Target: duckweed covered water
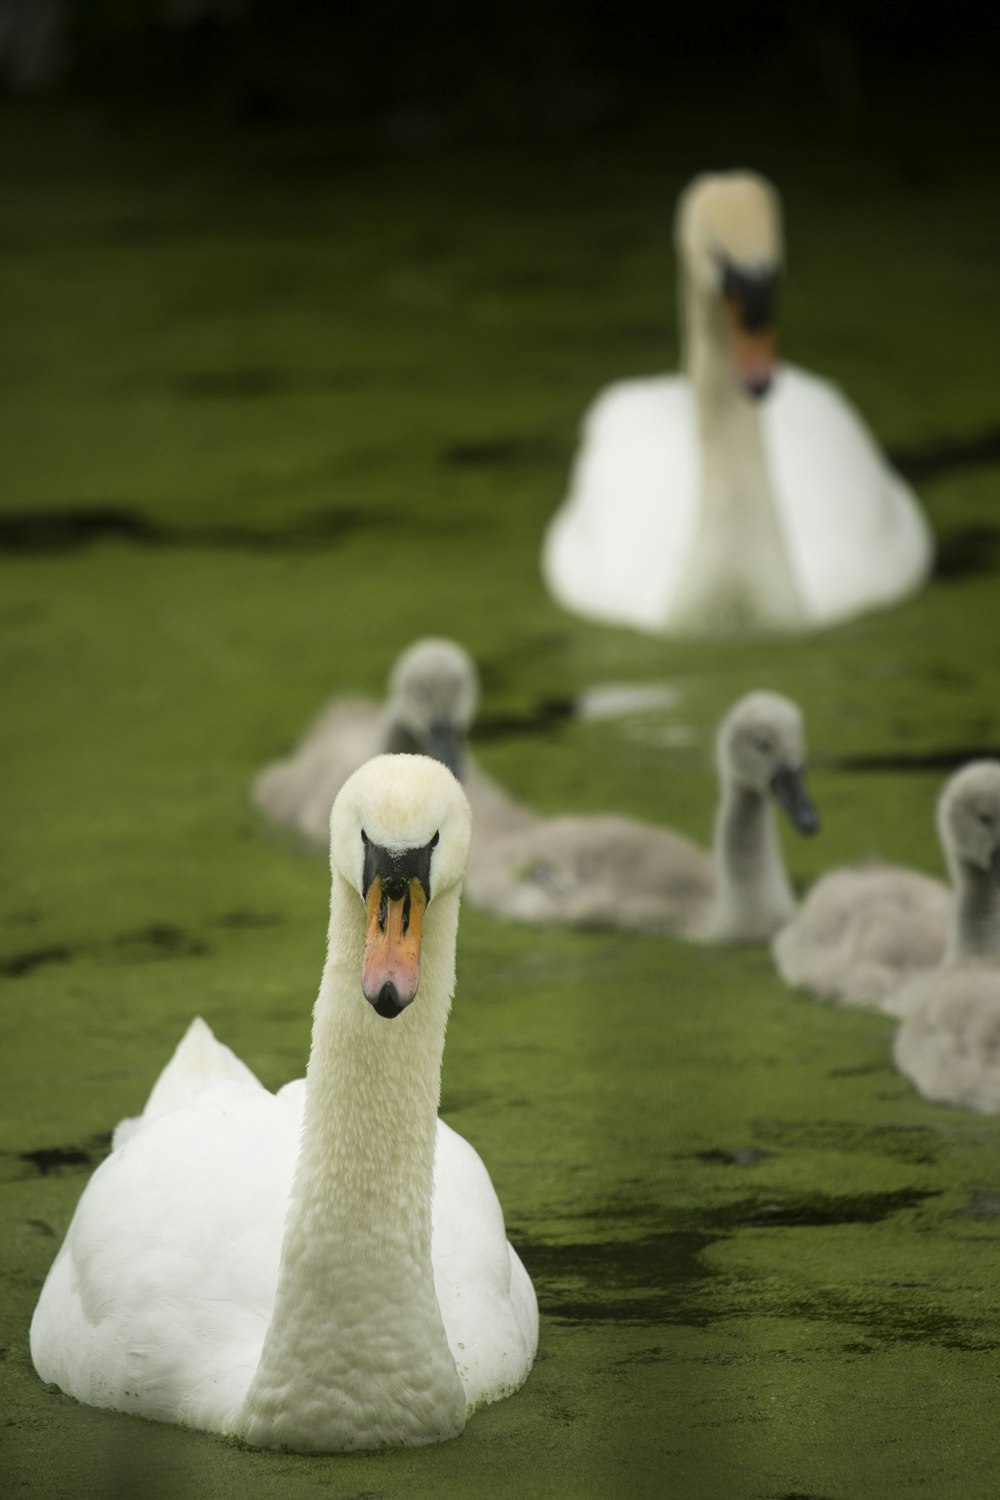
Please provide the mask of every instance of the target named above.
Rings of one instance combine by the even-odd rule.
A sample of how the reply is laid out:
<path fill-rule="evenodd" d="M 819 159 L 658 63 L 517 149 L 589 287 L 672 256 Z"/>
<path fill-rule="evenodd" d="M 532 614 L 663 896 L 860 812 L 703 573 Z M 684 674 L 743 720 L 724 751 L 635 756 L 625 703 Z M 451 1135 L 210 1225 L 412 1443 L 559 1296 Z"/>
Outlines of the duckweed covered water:
<path fill-rule="evenodd" d="M 1000 1122 L 922 1103 L 890 1066 L 888 1018 L 830 1011 L 783 990 L 764 950 L 706 951 L 619 933 L 533 932 L 465 911 L 441 1110 L 486 1158 L 543 1310 L 539 1362 L 521 1394 L 477 1415 L 460 1441 L 411 1453 L 305 1460 L 84 1408 L 37 1381 L 26 1332 L 41 1281 L 115 1120 L 136 1110 L 192 1014 L 200 1011 L 270 1087 L 302 1072 L 325 944 L 327 870 L 254 819 L 246 795 L 255 768 L 284 749 L 331 691 L 378 693 L 394 655 L 422 632 L 455 634 L 483 669 L 481 761 L 523 799 L 550 810 L 622 810 L 707 837 L 714 797 L 710 739 L 717 717 L 740 692 L 763 685 L 796 697 L 805 710 L 824 831 L 811 843 L 781 834 L 799 883 L 837 862 L 877 852 L 940 873 L 932 806 L 955 758 L 1000 747 L 997 622 L 995 330 L 1000 209 L 969 151 L 936 137 L 916 186 L 888 141 L 803 145 L 775 127 L 756 146 L 785 193 L 791 254 L 784 341 L 794 359 L 839 379 L 888 445 L 925 461 L 922 492 L 941 538 L 942 574 L 905 607 L 805 641 L 663 642 L 575 621 L 546 599 L 536 565 L 542 528 L 560 498 L 582 408 L 605 380 L 674 363 L 670 218 L 676 190 L 706 159 L 747 158 L 721 127 L 701 146 L 692 114 L 688 132 L 536 151 L 366 157 L 308 152 L 292 131 L 190 143 L 120 136 L 70 120 L 9 117 L 0 159 L 5 215 L 0 640 L 4 680 L 3 1086 L 0 1095 L 4 1493 L 45 1497 L 446 1496 L 815 1498 L 994 1496 L 996 1387 L 1000 1370 Z M 670 686 L 664 701 L 587 719 L 568 710 L 589 688 L 618 683 Z"/>

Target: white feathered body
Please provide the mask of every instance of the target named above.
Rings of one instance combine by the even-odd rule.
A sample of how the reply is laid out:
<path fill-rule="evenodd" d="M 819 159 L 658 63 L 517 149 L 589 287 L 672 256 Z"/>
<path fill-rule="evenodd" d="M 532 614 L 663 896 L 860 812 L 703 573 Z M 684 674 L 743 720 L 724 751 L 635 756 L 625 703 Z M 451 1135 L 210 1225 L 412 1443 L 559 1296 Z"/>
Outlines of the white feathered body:
<path fill-rule="evenodd" d="M 554 596 L 575 612 L 652 631 L 667 630 L 695 543 L 702 497 L 703 466 L 693 392 L 686 377 L 666 376 L 618 382 L 602 393 L 588 412 L 566 502 L 550 524 L 543 550 L 543 571 Z M 794 366 L 782 365 L 773 389 L 758 407 L 771 499 L 808 625 L 819 627 L 900 599 L 924 582 L 932 561 L 932 534 L 913 494 L 883 458 L 861 418 L 834 386 Z"/>
<path fill-rule="evenodd" d="M 242 1406 L 258 1365 L 273 1310 L 284 1229 L 299 1149 L 306 1094 L 305 1079 L 271 1093 L 197 1021 L 160 1079 L 145 1114 L 119 1128 L 115 1149 L 89 1182 L 41 1295 L 31 1329 L 32 1356 L 40 1375 L 86 1403 L 224 1433 L 240 1431 Z M 472 1147 L 440 1120 L 437 1129 L 432 1210 L 432 1260 L 441 1316 L 469 1409 L 516 1389 L 528 1375 L 537 1338 L 537 1307 L 528 1275 L 506 1238 L 501 1208 L 484 1165 Z M 364 1305 L 356 1307 L 357 1322 L 364 1327 Z"/>

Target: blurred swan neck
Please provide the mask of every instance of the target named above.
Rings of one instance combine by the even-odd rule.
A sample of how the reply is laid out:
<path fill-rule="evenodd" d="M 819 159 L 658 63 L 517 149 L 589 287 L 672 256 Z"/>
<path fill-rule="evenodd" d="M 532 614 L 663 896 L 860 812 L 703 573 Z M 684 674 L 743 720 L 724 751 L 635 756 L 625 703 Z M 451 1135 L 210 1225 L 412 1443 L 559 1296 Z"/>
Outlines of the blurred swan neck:
<path fill-rule="evenodd" d="M 696 529 L 683 579 L 670 618 L 674 628 L 737 630 L 752 627 L 787 628 L 802 624 L 805 614 L 778 516 L 764 446 L 759 406 L 743 389 L 734 374 L 719 299 L 701 294 L 688 278 L 683 291 L 684 321 L 683 361 L 693 394 L 701 470 Z"/>
<path fill-rule="evenodd" d="M 946 957 L 952 959 L 1000 955 L 1000 890 L 992 873 L 966 860 L 956 859 L 954 863 L 954 879 L 956 893 L 953 919 L 948 941 Z"/>
<path fill-rule="evenodd" d="M 782 859 L 769 795 L 743 786 L 725 783 L 715 827 L 714 849 L 716 892 L 710 935 L 728 938 L 761 939 L 771 935 L 793 913 L 795 904 Z"/>

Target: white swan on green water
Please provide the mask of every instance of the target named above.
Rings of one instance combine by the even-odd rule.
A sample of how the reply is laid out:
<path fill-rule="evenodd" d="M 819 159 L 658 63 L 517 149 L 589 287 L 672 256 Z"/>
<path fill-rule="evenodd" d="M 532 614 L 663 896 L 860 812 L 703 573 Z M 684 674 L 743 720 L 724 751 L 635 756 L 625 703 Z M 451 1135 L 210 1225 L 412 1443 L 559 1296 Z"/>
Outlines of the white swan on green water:
<path fill-rule="evenodd" d="M 684 354 L 682 375 L 623 380 L 602 391 L 587 414 L 566 500 L 548 527 L 542 554 L 543 574 L 554 597 L 574 612 L 655 632 L 700 633 L 814 629 L 902 599 L 926 580 L 933 554 L 930 529 L 911 490 L 887 464 L 861 419 L 835 387 L 800 368 L 775 364 L 774 335 L 778 279 L 784 262 L 780 204 L 775 188 L 754 173 L 731 172 L 698 176 L 680 197 L 676 222 Z"/>
<path fill-rule="evenodd" d="M 469 847 L 468 802 L 450 771 L 424 756 L 382 756 L 368 763 L 344 785 L 332 813 L 332 886 L 327 957 L 316 1006 L 307 1078 L 272 1094 L 196 1020 L 162 1075 L 142 1115 L 119 1128 L 111 1156 L 93 1174 L 40 1296 L 31 1329 L 32 1358 L 40 1375 L 86 1403 L 237 1436 L 259 1446 L 328 1452 L 426 1444 L 459 1435 L 469 1410 L 517 1390 L 531 1369 L 537 1340 L 537 1306 L 529 1277 L 506 1238 L 503 1216 L 486 1169 L 472 1147 L 436 1118 L 442 1054 L 454 980 L 460 888 Z"/>

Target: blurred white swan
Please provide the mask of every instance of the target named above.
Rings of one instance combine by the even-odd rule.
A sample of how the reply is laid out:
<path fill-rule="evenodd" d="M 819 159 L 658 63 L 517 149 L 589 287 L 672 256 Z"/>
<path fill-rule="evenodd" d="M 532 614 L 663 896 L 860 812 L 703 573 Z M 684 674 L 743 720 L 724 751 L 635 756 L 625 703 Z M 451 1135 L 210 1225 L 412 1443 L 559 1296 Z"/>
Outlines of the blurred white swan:
<path fill-rule="evenodd" d="M 807 630 L 893 603 L 923 584 L 933 559 L 930 529 L 912 492 L 886 463 L 861 419 L 834 386 L 789 364 L 775 370 L 773 338 L 777 285 L 783 257 L 779 199 L 773 187 L 754 173 L 735 172 L 697 177 L 679 199 L 676 226 L 685 373 L 617 382 L 601 393 L 588 411 L 567 498 L 547 529 L 541 565 L 549 588 L 562 604 L 578 613 L 655 632 L 704 633 L 750 630 Z"/>

